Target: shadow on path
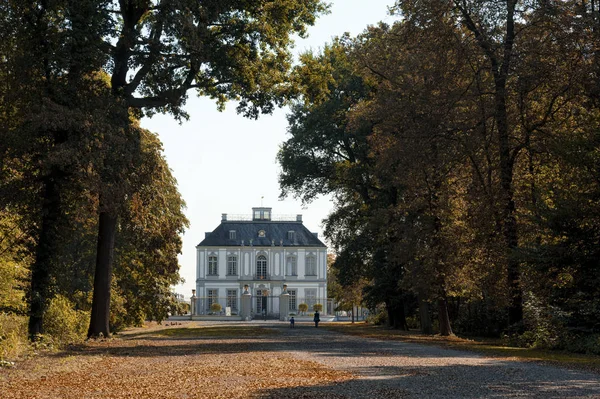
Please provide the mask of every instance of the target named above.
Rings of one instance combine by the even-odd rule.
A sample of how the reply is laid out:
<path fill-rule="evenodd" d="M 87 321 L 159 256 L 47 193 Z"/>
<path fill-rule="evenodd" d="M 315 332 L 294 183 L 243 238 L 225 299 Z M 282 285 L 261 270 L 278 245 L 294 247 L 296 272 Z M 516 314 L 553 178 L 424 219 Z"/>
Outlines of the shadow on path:
<path fill-rule="evenodd" d="M 550 398 L 600 398 L 600 384 L 598 375 L 527 362 L 510 361 L 491 358 L 468 352 L 396 341 L 384 341 L 347 335 L 308 325 L 296 325 L 295 329 L 288 328 L 287 324 L 279 323 L 270 325 L 228 325 L 186 329 L 180 328 L 129 334 L 120 339 L 78 346 L 55 356 L 81 356 L 106 355 L 118 357 L 159 357 L 216 355 L 226 353 L 264 352 L 265 357 L 278 353 L 285 353 L 295 358 L 318 362 L 328 367 L 353 373 L 358 378 L 346 382 L 329 385 L 310 385 L 310 379 L 304 386 L 263 390 L 259 393 L 258 398 L 400 398 L 409 397 L 432 398 L 509 398 L 513 397 Z"/>

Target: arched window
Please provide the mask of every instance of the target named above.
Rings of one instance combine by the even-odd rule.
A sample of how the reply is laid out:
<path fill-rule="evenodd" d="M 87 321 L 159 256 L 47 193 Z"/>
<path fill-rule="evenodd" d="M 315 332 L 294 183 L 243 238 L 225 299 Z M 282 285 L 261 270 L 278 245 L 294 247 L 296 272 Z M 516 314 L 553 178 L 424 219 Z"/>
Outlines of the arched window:
<path fill-rule="evenodd" d="M 267 277 L 267 260 L 266 256 L 262 255 L 257 256 L 256 265 L 256 278 L 259 279 L 266 279 Z"/>

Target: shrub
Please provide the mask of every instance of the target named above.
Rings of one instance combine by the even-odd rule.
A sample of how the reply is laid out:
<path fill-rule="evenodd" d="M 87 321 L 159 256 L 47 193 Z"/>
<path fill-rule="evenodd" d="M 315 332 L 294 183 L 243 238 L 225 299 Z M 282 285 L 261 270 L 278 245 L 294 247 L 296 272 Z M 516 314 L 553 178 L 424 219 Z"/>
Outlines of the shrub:
<path fill-rule="evenodd" d="M 90 318 L 90 312 L 75 310 L 72 302 L 62 295 L 59 295 L 52 299 L 44 317 L 44 330 L 46 334 L 51 336 L 57 346 L 61 347 L 69 344 L 83 341 L 86 337 L 87 329 Z"/>
<path fill-rule="evenodd" d="M 308 311 L 308 305 L 305 303 L 300 303 L 298 306 L 298 308 L 299 312 L 305 313 L 304 312 Z"/>
<path fill-rule="evenodd" d="M 567 334 L 563 339 L 562 343 L 565 349 L 571 352 L 591 354 L 592 355 L 600 355 L 600 334 L 579 335 L 573 334 Z"/>
<path fill-rule="evenodd" d="M 221 311 L 222 310 L 222 306 L 218 303 L 214 302 L 216 303 L 211 304 L 210 309 L 212 312 L 217 313 Z"/>
<path fill-rule="evenodd" d="M 408 316 L 407 318 L 406 316 L 407 327 L 410 329 L 419 329 L 420 327 L 420 320 L 415 316 Z"/>
<path fill-rule="evenodd" d="M 383 325 L 387 324 L 388 316 L 387 312 L 384 307 L 378 307 L 376 312 L 371 312 L 367 318 L 367 323 L 377 325 Z"/>
<path fill-rule="evenodd" d="M 13 359 L 21 355 L 26 352 L 29 346 L 27 327 L 27 317 L 13 314 L 0 313 L 0 361 L 4 361 L 7 359 Z"/>
<path fill-rule="evenodd" d="M 316 313 L 317 311 L 321 312 L 323 308 L 323 305 L 319 303 L 317 303 L 313 305 L 313 309 Z"/>

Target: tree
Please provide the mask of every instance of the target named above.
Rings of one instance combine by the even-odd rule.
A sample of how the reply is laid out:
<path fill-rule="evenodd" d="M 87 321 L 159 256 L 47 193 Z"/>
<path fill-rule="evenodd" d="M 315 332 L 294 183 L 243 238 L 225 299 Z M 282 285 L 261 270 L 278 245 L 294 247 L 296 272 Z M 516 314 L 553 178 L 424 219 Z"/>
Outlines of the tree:
<path fill-rule="evenodd" d="M 335 311 L 352 311 L 355 306 L 359 306 L 363 304 L 363 290 L 368 286 L 368 282 L 361 278 L 350 285 L 342 286 L 338 276 L 341 268 L 334 268 L 333 265 L 336 257 L 332 254 L 328 254 L 328 269 L 327 282 L 328 298 L 334 299 L 336 306 Z"/>
<path fill-rule="evenodd" d="M 247 3 L 201 3 L 183 0 L 174 5 L 161 1 L 120 1 L 117 13 L 122 19 L 122 23 L 111 19 L 114 30 L 119 32 L 119 39 L 109 53 L 112 65 L 111 89 L 117 103 L 123 104 L 124 110 L 146 110 L 150 115 L 156 110 L 173 114 L 177 118 L 186 117 L 183 107 L 189 89 L 196 89 L 200 95 L 208 95 L 222 106 L 226 100 L 234 99 L 239 101 L 238 110 L 246 116 L 257 117 L 259 113 L 269 113 L 282 100 L 286 91 L 286 72 L 290 65 L 289 44 L 293 33 L 304 34 L 306 25 L 313 23 L 317 14 L 326 10 L 325 6 L 317 0 L 306 2 L 289 1 L 277 2 L 258 0 Z M 105 281 L 110 281 L 115 232 L 118 215 L 112 201 L 119 199 L 102 196 L 100 204 L 98 258 L 96 272 L 99 284 L 96 288 L 98 309 L 92 312 L 92 319 L 88 335 L 108 334 L 108 306 L 111 293 Z M 133 78 L 127 78 L 133 70 Z"/>
<path fill-rule="evenodd" d="M 5 100 L 12 118 L 3 120 L 3 135 L 9 142 L 10 159 L 20 159 L 18 181 L 25 188 L 24 192 L 42 199 L 30 203 L 30 210 L 38 230 L 32 234 L 37 242 L 34 260 L 31 269 L 31 283 L 29 288 L 30 318 L 29 329 L 32 338 L 43 331 L 43 316 L 50 300 L 55 294 L 54 273 L 60 269 L 59 258 L 62 234 L 67 234 L 65 217 L 71 205 L 68 201 L 74 191 L 80 189 L 94 159 L 95 141 L 104 134 L 110 116 L 103 103 L 106 86 L 97 74 L 102 65 L 97 53 L 98 38 L 107 34 L 106 26 L 100 22 L 110 13 L 97 7 L 107 6 L 107 2 L 34 2 L 30 4 L 10 1 L 2 4 L 3 20 L 2 36 L 9 37 L 9 51 L 3 52 L 3 65 L 8 72 L 5 82 L 8 88 Z M 26 203 L 15 197 L 6 199 L 10 204 Z"/>
<path fill-rule="evenodd" d="M 20 84 L 21 99 L 12 103 L 23 113 L 23 124 L 31 114 L 31 103 L 55 107 L 46 116 L 66 115 L 70 109 L 82 121 L 94 113 L 103 114 L 110 130 L 101 132 L 102 120 L 87 120 L 95 130 L 91 135 L 85 128 L 80 135 L 74 134 L 80 126 L 55 123 L 56 130 L 38 126 L 39 137 L 46 137 L 50 148 L 72 145 L 85 147 L 96 139 L 103 147 L 93 165 L 101 183 L 96 189 L 99 197 L 98 237 L 95 294 L 89 335 L 107 334 L 113 254 L 118 215 L 128 189 L 128 165 L 134 157 L 123 160 L 107 147 L 107 143 L 120 143 L 121 154 L 134 155 L 139 139 L 130 125 L 144 113 L 169 112 L 179 119 L 188 117 L 183 109 L 189 88 L 215 99 L 221 108 L 227 100 L 238 100 L 238 111 L 251 118 L 269 112 L 291 92 L 287 74 L 291 61 L 288 48 L 293 34 L 304 35 L 306 25 L 312 24 L 319 13 L 326 11 L 326 6 L 318 0 L 304 1 L 284 1 L 256 0 L 248 2 L 147 1 L 125 0 L 117 2 L 84 0 L 79 2 L 57 1 L 33 1 L 27 4 L 12 1 L 3 5 L 2 12 L 14 41 L 17 55 L 11 62 L 15 85 Z M 38 253 L 32 269 L 31 314 L 31 334 L 41 332 L 41 321 L 50 292 L 46 292 L 51 280 L 51 265 L 59 242 L 54 228 L 61 217 L 61 190 L 80 165 L 64 163 L 48 169 L 41 179 L 41 191 L 44 198 Z M 109 96 L 102 88 L 98 93 L 89 88 L 89 76 L 100 71 L 110 72 Z M 81 155 L 68 158 L 90 160 Z"/>
<path fill-rule="evenodd" d="M 332 243 L 337 256 L 333 267 L 341 269 L 340 281 L 345 287 L 362 277 L 370 278 L 379 270 L 395 270 L 395 278 L 399 278 L 403 268 L 388 264 L 383 244 L 378 238 L 385 235 L 373 220 L 376 210 L 389 205 L 397 198 L 397 192 L 382 190 L 371 169 L 374 161 L 368 145 L 376 121 L 366 118 L 352 119 L 352 112 L 371 96 L 371 85 L 361 75 L 353 73 L 354 67 L 351 52 L 352 44 L 348 38 L 341 38 L 325 48 L 322 55 L 316 56 L 309 53 L 302 56 L 303 64 L 296 69 L 297 78 L 303 89 L 303 97 L 293 105 L 289 118 L 291 138 L 283 144 L 278 159 L 283 171 L 279 179 L 283 197 L 291 192 L 308 202 L 318 195 L 332 193 L 336 195 L 336 211 L 327 217 L 325 234 Z M 388 312 L 398 316 L 388 318 L 397 327 L 406 325 L 400 289 L 393 281 L 394 288 L 381 293 L 381 300 L 387 300 Z M 374 257 L 378 254 L 379 260 L 375 266 Z"/>
<path fill-rule="evenodd" d="M 118 295 L 126 300 L 123 306 L 126 314 L 121 316 L 125 325 L 140 324 L 147 319 L 160 321 L 166 318 L 172 301 L 171 287 L 181 281 L 177 256 L 181 251 L 182 244 L 181 235 L 189 223 L 183 213 L 185 205 L 177 188 L 176 182 L 162 154 L 162 145 L 155 134 L 138 127 L 141 135 L 140 158 L 135 168 L 137 178 L 132 182 L 134 191 L 121 213 L 121 223 L 117 232 L 115 277 Z"/>

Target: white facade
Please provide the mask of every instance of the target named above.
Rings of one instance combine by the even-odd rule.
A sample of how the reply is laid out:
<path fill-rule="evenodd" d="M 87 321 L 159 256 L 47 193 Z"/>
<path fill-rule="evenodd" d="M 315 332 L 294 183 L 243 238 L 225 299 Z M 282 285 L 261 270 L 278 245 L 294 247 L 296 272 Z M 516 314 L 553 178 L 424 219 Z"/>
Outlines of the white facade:
<path fill-rule="evenodd" d="M 265 211 L 266 217 L 249 220 L 228 220 L 224 214 L 221 224 L 197 246 L 196 269 L 196 298 L 195 315 L 206 315 L 216 313 L 210 308 L 213 303 L 218 302 L 222 309 L 218 314 L 225 314 L 228 310 L 233 315 L 238 314 L 241 306 L 241 296 L 246 285 L 252 297 L 252 315 L 268 315 L 273 316 L 279 314 L 279 298 L 285 284 L 290 295 L 289 312 L 298 314 L 298 304 L 306 303 L 311 313 L 314 304 L 320 303 L 326 312 L 327 294 L 327 249 L 314 233 L 310 233 L 302 224 L 300 214 L 295 220 L 285 221 L 272 221 L 270 208 L 253 208 L 253 216 L 259 210 Z"/>

